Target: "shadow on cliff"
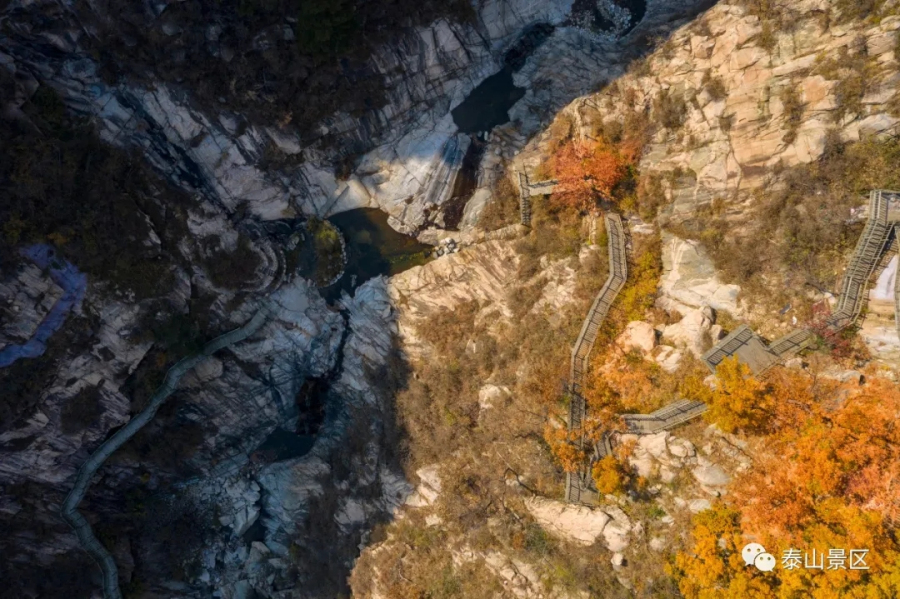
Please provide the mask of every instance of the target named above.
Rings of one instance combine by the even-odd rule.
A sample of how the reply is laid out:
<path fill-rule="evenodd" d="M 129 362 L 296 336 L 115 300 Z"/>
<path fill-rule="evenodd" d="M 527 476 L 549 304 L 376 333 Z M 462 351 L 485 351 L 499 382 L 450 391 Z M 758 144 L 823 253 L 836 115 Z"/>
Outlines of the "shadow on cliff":
<path fill-rule="evenodd" d="M 401 484 L 409 443 L 404 423 L 395 408 L 394 398 L 407 388 L 413 372 L 395 333 L 389 352 L 382 364 L 365 366 L 365 377 L 372 396 L 362 405 L 354 404 L 349 411 L 350 424 L 343 442 L 329 457 L 330 478 L 321 482 L 325 491 L 310 498 L 308 515 L 295 532 L 290 549 L 291 565 L 307 597 L 351 597 L 348 578 L 362 547 L 378 538 L 378 531 L 394 518 L 393 509 L 406 497 Z M 361 505 L 366 517 L 361 521 L 345 518 L 348 504 Z M 360 468 L 368 468 L 375 463 L 376 473 L 373 479 L 360 483 Z"/>

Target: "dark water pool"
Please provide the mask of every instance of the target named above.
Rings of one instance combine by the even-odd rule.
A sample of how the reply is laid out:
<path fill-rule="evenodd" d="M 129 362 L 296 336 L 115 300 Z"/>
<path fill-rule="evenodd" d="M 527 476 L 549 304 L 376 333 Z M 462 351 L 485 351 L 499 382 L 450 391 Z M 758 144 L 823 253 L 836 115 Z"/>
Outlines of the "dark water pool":
<path fill-rule="evenodd" d="M 300 435 L 277 427 L 255 451 L 263 456 L 267 462 L 275 462 L 300 457 L 308 453 L 313 447 L 316 437 L 312 435 Z"/>
<path fill-rule="evenodd" d="M 516 102 L 524 96 L 526 89 L 515 86 L 513 82 L 513 71 L 511 67 L 507 67 L 486 79 L 474 89 L 464 101 L 451 112 L 454 121 L 461 133 L 477 133 L 491 130 L 496 126 L 506 123 L 510 120 L 508 111 Z"/>
<path fill-rule="evenodd" d="M 381 275 L 390 276 L 426 262 L 433 247 L 418 242 L 415 238 L 396 232 L 387 222 L 388 216 L 378 209 L 360 208 L 334 215 L 328 219 L 341 231 L 347 243 L 347 263 L 344 274 L 335 284 L 320 290 L 323 296 L 330 301 L 339 298 L 342 291 L 350 292 L 368 279 Z"/>

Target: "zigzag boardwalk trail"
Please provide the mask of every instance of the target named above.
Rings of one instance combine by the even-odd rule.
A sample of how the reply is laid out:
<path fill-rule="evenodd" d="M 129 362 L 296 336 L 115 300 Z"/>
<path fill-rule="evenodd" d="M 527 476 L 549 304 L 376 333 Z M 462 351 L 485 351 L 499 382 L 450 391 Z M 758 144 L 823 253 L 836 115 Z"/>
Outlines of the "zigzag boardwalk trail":
<path fill-rule="evenodd" d="M 144 409 L 98 448 L 86 461 L 79 470 L 76 482 L 61 508 L 61 516 L 74 530 L 82 546 L 94 559 L 102 569 L 104 594 L 107 599 L 122 599 L 115 560 L 93 533 L 90 524 L 77 509 L 91 483 L 92 478 L 108 458 L 139 431 L 144 426 L 152 420 L 159 408 L 174 391 L 183 376 L 215 352 L 244 340 L 262 327 L 269 315 L 269 308 L 264 305 L 245 325 L 222 335 L 207 343 L 199 353 L 181 360 L 169 369 L 163 382 Z"/>
<path fill-rule="evenodd" d="M 570 385 L 569 430 L 581 433 L 578 443 L 581 450 L 585 449 L 585 439 L 582 428 L 586 412 L 586 405 L 582 393 L 585 375 L 588 368 L 590 355 L 601 327 L 616 297 L 624 286 L 628 275 L 627 257 L 624 226 L 621 217 L 613 212 L 605 216 L 605 223 L 609 241 L 608 246 L 610 272 L 605 284 L 594 300 L 573 347 L 570 364 Z M 631 414 L 622 416 L 630 432 L 644 434 L 666 429 L 686 421 L 702 413 L 706 409 L 702 403 L 680 400 L 649 415 Z M 589 468 L 577 473 L 566 473 L 566 500 L 575 503 L 593 502 L 598 495 L 593 489 Z M 607 432 L 595 449 L 595 458 L 602 458 L 612 452 L 611 434 Z"/>
<path fill-rule="evenodd" d="M 868 219 L 843 277 L 840 293 L 835 311 L 825 322 L 825 330 L 836 333 L 855 323 L 862 311 L 867 299 L 866 288 L 884 253 L 890 246 L 893 231 L 895 236 L 900 228 L 900 192 L 884 190 L 874 190 L 870 192 Z M 776 340 L 768 347 L 759 336 L 745 325 L 732 332 L 704 355 L 703 360 L 713 372 L 721 361 L 727 357 L 737 355 L 740 360 L 748 364 L 756 375 L 762 374 L 770 368 L 807 347 L 815 334 L 807 329 L 795 330 Z M 895 289 L 895 317 L 900 335 L 900 279 Z"/>
<path fill-rule="evenodd" d="M 891 233 L 900 233 L 900 192 L 873 190 L 870 194 L 868 220 L 845 273 L 836 310 L 825 322 L 826 329 L 835 333 L 853 324 L 861 313 L 866 301 L 866 287 L 891 241 Z M 588 313 L 572 351 L 570 377 L 569 431 L 581 434 L 577 444 L 582 451 L 586 448 L 582 426 L 587 411 L 582 392 L 589 357 L 600 328 L 613 302 L 627 280 L 627 261 L 624 226 L 618 214 L 608 214 L 605 220 L 608 234 L 610 274 Z M 703 360 L 714 373 L 721 360 L 736 355 L 758 375 L 806 347 L 815 335 L 811 330 L 798 329 L 776 340 L 769 346 L 746 325 L 741 325 L 703 355 Z M 650 414 L 626 414 L 622 416 L 627 432 L 635 434 L 652 434 L 691 420 L 706 411 L 706 405 L 701 402 L 680 399 Z M 589 465 L 575 473 L 567 473 L 565 494 L 567 502 L 592 504 L 598 500 Z M 530 225 L 530 196 L 555 187 L 556 181 L 529 184 L 527 176 L 519 173 L 522 224 Z M 612 433 L 607 430 L 594 448 L 592 461 L 612 453 Z M 900 276 L 894 286 L 897 329 L 900 336 Z"/>
<path fill-rule="evenodd" d="M 580 333 L 573 347 L 570 365 L 570 386 L 569 431 L 582 431 L 579 440 L 579 449 L 584 450 L 585 440 L 582 428 L 586 410 L 586 406 L 582 393 L 584 378 L 588 365 L 588 360 L 601 325 L 605 319 L 614 300 L 626 282 L 628 273 L 624 226 L 619 215 L 610 213 L 604 218 L 608 235 L 609 275 L 603 287 L 596 297 L 585 320 Z M 585 484 L 585 474 L 566 473 L 566 500 L 572 502 L 581 502 L 588 491 Z M 611 451 L 608 437 L 604 436 L 603 443 L 605 451 Z"/>

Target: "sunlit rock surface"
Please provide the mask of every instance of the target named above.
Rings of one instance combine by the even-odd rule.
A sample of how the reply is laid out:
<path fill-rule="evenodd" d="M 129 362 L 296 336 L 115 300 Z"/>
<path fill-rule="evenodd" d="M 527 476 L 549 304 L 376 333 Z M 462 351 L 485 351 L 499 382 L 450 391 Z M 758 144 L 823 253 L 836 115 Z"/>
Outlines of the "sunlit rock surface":
<path fill-rule="evenodd" d="M 733 314 L 740 314 L 741 309 L 738 303 L 739 286 L 731 284 L 724 284 L 717 275 L 713 263 L 705 249 L 697 242 L 680 239 L 665 232 L 662 237 L 663 249 L 662 259 L 664 272 L 660 282 L 661 297 L 659 302 L 663 308 L 678 311 L 686 314 L 689 308 L 708 306 L 716 310 L 724 310 Z"/>

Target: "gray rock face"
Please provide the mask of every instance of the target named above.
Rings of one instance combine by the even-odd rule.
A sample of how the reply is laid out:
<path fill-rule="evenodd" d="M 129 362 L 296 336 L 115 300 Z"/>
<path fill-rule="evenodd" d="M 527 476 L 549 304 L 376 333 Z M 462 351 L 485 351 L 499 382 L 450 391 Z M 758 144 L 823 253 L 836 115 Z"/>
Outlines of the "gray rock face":
<path fill-rule="evenodd" d="M 740 286 L 722 283 L 708 254 L 698 242 L 680 239 L 668 233 L 663 233 L 663 264 L 664 272 L 660 282 L 661 297 L 658 301 L 663 309 L 674 309 L 686 314 L 691 307 L 709 306 L 716 310 L 724 310 L 735 315 L 741 314 L 743 310 L 738 301 Z"/>
<path fill-rule="evenodd" d="M 75 109 L 96 117 L 104 138 L 113 143 L 140 147 L 152 162 L 170 178 L 218 200 L 229 212 L 245 201 L 253 213 L 270 220 L 295 210 L 325 215 L 361 206 L 378 206 L 393 216 L 399 229 L 411 230 L 425 223 L 425 210 L 445 202 L 469 142 L 468 136 L 458 134 L 449 112 L 482 80 L 501 68 L 504 53 L 530 24 L 563 22 L 572 1 L 536 2 L 532 0 L 490 0 L 481 7 L 479 22 L 473 26 L 452 25 L 444 21 L 410 32 L 370 61 L 388 81 L 387 105 L 363 119 L 337 114 L 319 133 L 355 141 L 371 150 L 349 181 L 337 181 L 332 171 L 339 157 L 311 146 L 287 128 L 242 126 L 240 115 L 205 115 L 194 110 L 184 93 L 159 84 L 152 88 L 124 85 L 110 86 L 103 82 L 92 59 L 74 47 L 60 59 L 57 47 L 26 37 L 0 40 L 0 50 L 9 55 L 2 60 L 38 73 L 41 79 L 51 82 Z M 295 155 L 304 164 L 284 172 L 268 171 L 260 163 L 270 144 L 284 155 Z M 80 34 L 73 22 L 69 36 L 75 40 Z"/>
<path fill-rule="evenodd" d="M 4 317 L 0 324 L 0 351 L 9 344 L 21 344 L 31 338 L 40 323 L 63 294 L 63 290 L 48 277 L 43 275 L 38 267 L 32 264 L 27 264 L 22 267 L 12 280 L 0 284 L 0 310 Z"/>
<path fill-rule="evenodd" d="M 239 114 L 200 114 L 183 91 L 164 86 L 108 85 L 99 77 L 96 64 L 72 42 L 64 45 L 64 53 L 54 44 L 24 32 L 0 40 L 0 62 L 33 72 L 59 90 L 74 109 L 95 117 L 105 138 L 113 143 L 140 148 L 151 162 L 174 182 L 201 192 L 231 212 L 244 202 L 251 212 L 267 220 L 298 212 L 327 215 L 357 207 L 379 207 L 393 217 L 390 224 L 405 233 L 420 229 L 433 219 L 440 224 L 440 207 L 447 201 L 470 140 L 458 132 L 450 113 L 481 81 L 502 68 L 504 56 L 528 27 L 538 24 L 557 25 L 556 30 L 515 75 L 515 84 L 526 89 L 526 94 L 510 111 L 511 122 L 497 129 L 487 145 L 479 178 L 481 194 L 463 224 L 472 225 L 504 158 L 509 159 L 562 106 L 624 72 L 630 43 L 644 35 L 662 33 L 667 24 L 698 9 L 701 0 L 649 1 L 646 16 L 634 32 L 617 42 L 599 41 L 582 29 L 565 25 L 572 1 L 489 0 L 480 4 L 476 24 L 456 25 L 443 21 L 410 32 L 374 56 L 371 62 L 388 83 L 387 105 L 362 118 L 337 113 L 319 132 L 369 149 L 347 181 L 335 179 L 334 170 L 341 157 L 294 134 L 287 126 L 246 126 Z M 296 165 L 280 169 L 266 169 L 263 158 L 270 147 Z M 71 41 L 83 34 L 73 22 L 65 34 Z"/>

